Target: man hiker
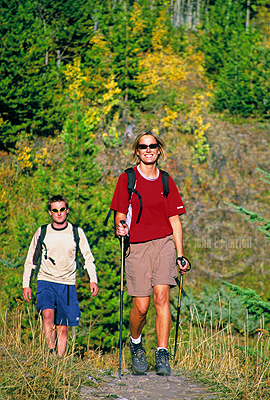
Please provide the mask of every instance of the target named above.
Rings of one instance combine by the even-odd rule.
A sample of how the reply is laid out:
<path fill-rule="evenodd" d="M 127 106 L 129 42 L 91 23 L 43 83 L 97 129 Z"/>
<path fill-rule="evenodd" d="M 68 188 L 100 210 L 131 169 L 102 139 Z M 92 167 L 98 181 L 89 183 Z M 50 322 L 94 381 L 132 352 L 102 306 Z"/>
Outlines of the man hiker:
<path fill-rule="evenodd" d="M 65 355 L 68 335 L 68 326 L 78 326 L 80 318 L 80 310 L 78 302 L 75 284 L 76 280 L 76 271 L 78 251 L 80 252 L 82 263 L 84 267 L 87 271 L 90 279 L 90 289 L 92 297 L 97 295 L 98 291 L 96 269 L 93 256 L 85 234 L 82 229 L 67 222 L 67 218 L 69 211 L 68 200 L 61 195 L 55 195 L 50 198 L 47 203 L 48 211 L 52 219 L 52 223 L 38 228 L 32 239 L 24 267 L 23 282 L 23 299 L 29 302 L 31 301 L 31 290 L 30 286 L 31 278 L 35 269 L 37 273 L 37 290 L 36 294 L 37 300 L 36 310 L 42 315 L 42 321 L 45 338 L 51 354 L 56 349 L 56 334 L 57 336 L 57 352 L 59 356 Z"/>
<path fill-rule="evenodd" d="M 133 144 L 132 160 L 138 164 L 134 168 L 136 179 L 135 187 L 133 191 L 128 190 L 128 173 L 123 173 L 119 177 L 113 197 L 110 208 L 115 211 L 116 235 L 129 237 L 130 246 L 127 252 L 125 260 L 125 272 L 128 294 L 132 296 L 133 304 L 130 314 L 129 321 L 131 335 L 129 343 L 133 368 L 137 374 L 144 374 L 147 369 L 147 363 L 141 335 L 150 303 L 150 296 L 153 292 L 153 299 L 156 311 L 156 324 L 157 348 L 155 356 L 156 360 L 156 374 L 161 375 L 170 375 L 168 344 L 171 325 L 171 317 L 169 299 L 169 288 L 176 286 L 177 265 L 181 274 L 185 273 L 189 267 L 189 261 L 183 256 L 182 227 L 179 215 L 186 212 L 178 190 L 172 178 L 167 175 L 168 187 L 165 193 L 162 175 L 165 173 L 156 167 L 160 156 L 165 160 L 166 154 L 163 141 L 153 131 L 143 131 L 136 138 Z"/>

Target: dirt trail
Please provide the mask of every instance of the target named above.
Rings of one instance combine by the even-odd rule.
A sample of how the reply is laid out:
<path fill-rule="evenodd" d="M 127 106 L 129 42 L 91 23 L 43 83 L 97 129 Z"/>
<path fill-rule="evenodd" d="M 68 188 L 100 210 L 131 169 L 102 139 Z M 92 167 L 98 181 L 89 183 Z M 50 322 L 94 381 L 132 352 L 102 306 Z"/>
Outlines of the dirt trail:
<path fill-rule="evenodd" d="M 199 384 L 193 382 L 189 379 L 181 374 L 173 371 L 171 376 L 157 376 L 153 370 L 144 375 L 134 375 L 128 370 L 124 370 L 120 381 L 117 373 L 113 375 L 109 376 L 101 372 L 99 377 L 102 381 L 98 382 L 90 378 L 96 385 L 96 387 L 88 387 L 84 386 L 81 391 L 81 398 L 84 400 L 104 400 L 110 398 L 114 398 L 120 400 L 160 400 L 173 400 L 218 399 L 218 394 L 209 393 L 206 388 Z"/>

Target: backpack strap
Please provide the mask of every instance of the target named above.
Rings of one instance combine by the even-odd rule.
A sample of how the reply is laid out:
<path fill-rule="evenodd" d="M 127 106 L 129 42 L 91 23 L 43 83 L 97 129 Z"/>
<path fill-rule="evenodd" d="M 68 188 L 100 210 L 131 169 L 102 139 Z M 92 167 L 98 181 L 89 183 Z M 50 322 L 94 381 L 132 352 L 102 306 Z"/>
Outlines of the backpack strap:
<path fill-rule="evenodd" d="M 136 176 L 133 167 L 129 167 L 131 168 L 127 168 L 124 172 L 126 172 L 128 176 L 128 184 L 129 200 L 130 200 L 133 191 L 135 192 L 134 188 L 136 181 Z M 112 211 L 110 208 L 105 219 L 103 223 L 104 226 L 106 226 L 110 217 Z M 141 202 L 141 206 L 142 208 L 142 204 Z"/>
<path fill-rule="evenodd" d="M 162 182 L 163 188 L 163 196 L 166 197 L 168 196 L 169 192 L 169 175 L 166 171 L 162 170 L 160 170 Z"/>
<path fill-rule="evenodd" d="M 36 247 L 34 252 L 33 259 L 33 264 L 36 265 L 35 274 L 34 273 L 35 278 L 37 277 L 40 267 L 41 263 L 42 253 L 42 248 L 45 236 L 46 235 L 47 225 L 42 225 L 41 228 L 40 236 L 39 236 Z"/>
<path fill-rule="evenodd" d="M 110 217 L 112 211 L 110 208 L 105 219 L 103 223 L 104 226 L 107 226 L 108 221 Z"/>
<path fill-rule="evenodd" d="M 44 243 L 44 239 L 46 234 L 47 229 L 47 225 L 42 225 L 40 235 L 38 239 L 37 243 L 33 257 L 33 265 L 37 265 L 34 276 L 37 277 L 40 268 L 42 255 L 42 247 Z M 79 247 L 79 243 L 80 239 L 78 231 L 78 226 L 72 224 L 74 240 L 76 244 L 76 266 L 79 271 L 80 276 L 83 277 L 84 274 L 82 270 L 82 266 L 79 260 L 78 254 L 80 253 L 80 256 L 82 260 L 82 264 L 84 265 L 85 261 L 80 251 Z"/>
<path fill-rule="evenodd" d="M 128 184 L 127 188 L 129 193 L 130 198 L 131 197 L 133 189 L 134 189 L 136 182 L 136 177 L 135 172 L 133 167 L 129 167 L 131 168 L 127 168 L 124 172 L 127 174 L 128 178 Z"/>
<path fill-rule="evenodd" d="M 140 218 L 142 213 L 142 206 L 143 208 L 142 198 L 140 194 L 135 188 L 136 181 L 136 177 L 135 172 L 133 167 L 129 167 L 131 168 L 127 168 L 124 172 L 127 173 L 128 179 L 128 184 L 127 188 L 129 193 L 129 202 L 133 193 L 135 193 L 138 197 L 140 204 L 140 208 L 138 216 L 136 222 L 136 224 L 140 222 Z M 161 176 L 163 188 L 163 197 L 167 197 L 169 193 L 169 174 L 165 171 L 160 169 Z M 103 224 L 106 226 L 110 217 L 112 210 L 110 209 L 107 214 L 106 218 Z"/>
<path fill-rule="evenodd" d="M 78 231 L 78 226 L 72 224 L 74 240 L 76 244 L 76 268 L 78 269 L 80 277 L 82 277 L 84 276 L 84 272 L 82 268 L 83 265 L 84 267 L 85 262 L 84 258 L 80 250 L 79 245 L 80 239 Z M 82 264 L 80 263 L 79 258 L 79 254 L 82 261 Z"/>
<path fill-rule="evenodd" d="M 126 168 L 125 172 L 128 176 L 128 184 L 127 188 L 129 193 L 129 200 L 131 199 L 132 193 L 135 193 L 138 197 L 140 204 L 140 208 L 138 216 L 136 222 L 136 224 L 140 222 L 140 216 L 141 218 L 143 204 L 142 203 L 142 198 L 140 194 L 135 188 L 136 181 L 136 177 L 135 172 L 133 167 L 131 167 L 127 169 Z"/>

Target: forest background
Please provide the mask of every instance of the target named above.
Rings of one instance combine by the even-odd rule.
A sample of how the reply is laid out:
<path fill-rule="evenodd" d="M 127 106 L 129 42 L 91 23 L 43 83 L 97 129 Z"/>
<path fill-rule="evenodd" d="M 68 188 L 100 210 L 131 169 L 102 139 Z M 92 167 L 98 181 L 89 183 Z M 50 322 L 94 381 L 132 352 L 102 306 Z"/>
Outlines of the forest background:
<path fill-rule="evenodd" d="M 78 278 L 78 292 L 82 316 L 76 339 L 81 346 L 86 346 L 90 331 L 90 346 L 107 351 L 117 346 L 119 325 L 120 246 L 114 235 L 113 218 L 106 227 L 104 223 L 118 176 L 130 165 L 129 156 L 133 139 L 143 129 L 153 129 L 167 144 L 168 159 L 160 166 L 171 174 L 180 190 L 187 212 L 182 218 L 185 253 L 192 263 L 193 269 L 185 278 L 185 293 L 181 313 L 184 326 L 190 318 L 191 309 L 194 304 L 202 321 L 216 320 L 233 323 L 234 332 L 241 336 L 248 306 L 249 320 L 249 333 L 254 335 L 264 311 L 266 328 L 269 333 L 270 311 L 269 265 L 268 216 L 269 187 L 263 178 L 269 169 L 270 51 L 270 1 L 199 0 L 187 1 L 64 0 L 1 1 L 0 128 L 1 171 L 0 178 L 0 268 L 1 287 L 0 308 L 2 317 L 12 318 L 12 312 L 27 307 L 22 301 L 22 281 L 23 265 L 32 236 L 38 227 L 50 220 L 46 210 L 47 197 L 61 192 L 70 200 L 70 221 L 80 225 L 87 234 L 96 262 L 100 291 L 96 299 L 90 299 L 88 278 Z M 255 222 L 247 222 L 223 201 L 252 211 L 249 215 Z M 124 295 L 124 340 L 128 335 L 128 297 Z M 177 288 L 171 298 L 172 315 L 175 319 L 177 303 Z M 26 336 L 32 335 L 29 321 L 25 318 L 22 324 Z M 145 334 L 152 340 L 154 326 L 150 326 Z M 253 310 L 250 302 L 262 305 Z"/>

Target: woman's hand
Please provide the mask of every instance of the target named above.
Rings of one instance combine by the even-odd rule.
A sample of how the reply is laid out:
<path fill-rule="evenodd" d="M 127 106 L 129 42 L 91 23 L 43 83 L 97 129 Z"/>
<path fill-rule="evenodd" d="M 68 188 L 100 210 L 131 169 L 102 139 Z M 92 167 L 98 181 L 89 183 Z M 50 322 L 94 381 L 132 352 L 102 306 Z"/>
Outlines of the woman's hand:
<path fill-rule="evenodd" d="M 127 236 L 129 232 L 129 230 L 128 226 L 124 220 L 120 221 L 116 228 L 116 234 L 118 237 Z"/>

